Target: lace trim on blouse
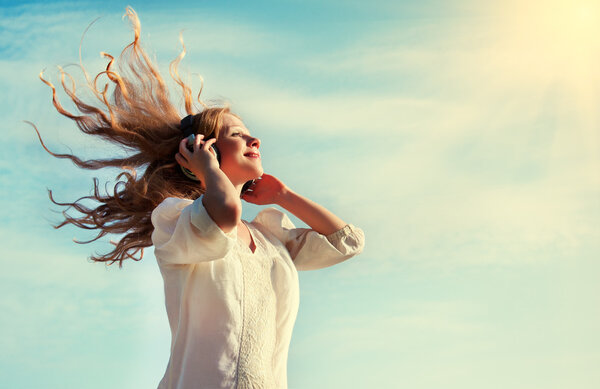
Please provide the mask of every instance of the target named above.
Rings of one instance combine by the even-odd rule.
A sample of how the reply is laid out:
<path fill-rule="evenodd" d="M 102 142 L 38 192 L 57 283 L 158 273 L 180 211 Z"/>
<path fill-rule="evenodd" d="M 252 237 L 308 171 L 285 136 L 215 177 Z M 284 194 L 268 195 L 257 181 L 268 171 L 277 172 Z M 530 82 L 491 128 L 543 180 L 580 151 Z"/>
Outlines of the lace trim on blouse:
<path fill-rule="evenodd" d="M 272 258 L 256 232 L 250 225 L 246 223 L 256 247 L 253 254 L 248 246 L 237 241 L 235 247 L 240 253 L 239 257 L 242 265 L 243 283 L 243 316 L 238 367 L 237 389 L 266 389 L 275 387 L 273 358 L 276 342 L 276 298 L 271 279 Z M 334 247 L 338 247 L 341 240 L 352 232 L 352 225 L 347 225 L 332 234 L 325 236 Z"/>
<path fill-rule="evenodd" d="M 259 238 L 251 232 L 256 247 L 253 255 L 249 248 L 241 244 L 235 245 L 246 253 L 240 256 L 243 275 L 243 319 L 238 367 L 238 389 L 262 388 L 275 388 L 275 380 L 273 374 L 273 357 L 276 340 L 276 298 L 271 281 L 271 268 L 273 264 L 271 257 L 266 252 Z"/>

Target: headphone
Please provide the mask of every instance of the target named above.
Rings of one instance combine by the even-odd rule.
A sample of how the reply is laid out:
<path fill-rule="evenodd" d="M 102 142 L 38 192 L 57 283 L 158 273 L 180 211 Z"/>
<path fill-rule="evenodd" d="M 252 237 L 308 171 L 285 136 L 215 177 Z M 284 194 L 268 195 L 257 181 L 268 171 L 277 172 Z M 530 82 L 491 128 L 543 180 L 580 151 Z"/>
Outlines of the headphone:
<path fill-rule="evenodd" d="M 187 139 L 186 145 L 189 151 L 193 152 L 193 147 L 195 140 L 195 135 L 192 124 L 193 124 L 193 115 L 189 115 L 181 120 L 180 124 L 180 128 L 184 135 Z M 185 176 L 190 179 L 196 181 L 200 181 L 190 170 L 180 165 L 180 167 Z M 214 150 L 219 166 L 221 163 L 221 154 L 214 142 L 210 147 Z M 256 180 L 250 180 L 245 183 L 242 188 L 241 192 L 240 197 L 244 194 L 255 181 Z"/>

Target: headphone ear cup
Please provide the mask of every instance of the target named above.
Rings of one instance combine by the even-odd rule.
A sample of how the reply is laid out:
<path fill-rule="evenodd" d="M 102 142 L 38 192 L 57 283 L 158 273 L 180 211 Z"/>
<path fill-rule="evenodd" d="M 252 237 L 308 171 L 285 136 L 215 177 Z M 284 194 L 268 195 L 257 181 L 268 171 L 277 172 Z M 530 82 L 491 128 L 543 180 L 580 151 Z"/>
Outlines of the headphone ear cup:
<path fill-rule="evenodd" d="M 195 134 L 191 134 L 185 139 L 187 139 L 186 146 L 189 151 L 191 152 L 195 151 L 193 149 L 193 147 L 195 140 Z"/>
<path fill-rule="evenodd" d="M 180 168 L 184 175 L 188 178 L 195 181 L 200 181 L 191 171 L 184 167 L 180 165 Z M 193 152 L 193 147 L 195 140 L 195 134 L 190 134 L 187 138 L 186 146 L 189 151 Z"/>

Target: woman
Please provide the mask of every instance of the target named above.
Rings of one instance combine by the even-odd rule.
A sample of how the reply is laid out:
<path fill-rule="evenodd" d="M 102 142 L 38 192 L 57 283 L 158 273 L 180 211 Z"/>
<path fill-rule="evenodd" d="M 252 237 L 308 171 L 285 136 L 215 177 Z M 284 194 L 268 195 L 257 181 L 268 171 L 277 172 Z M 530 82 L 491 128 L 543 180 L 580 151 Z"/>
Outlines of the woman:
<path fill-rule="evenodd" d="M 128 170 L 121 173 L 112 193 L 100 194 L 98 181 L 94 179 L 94 194 L 69 203 L 52 202 L 77 209 L 83 216 L 65 215 L 65 220 L 57 228 L 69 223 L 88 229 L 98 230 L 97 239 L 109 233 L 123 234 L 113 251 L 91 259 L 121 265 L 126 258 L 141 259 L 144 248 L 153 245 L 164 283 L 166 308 L 172 333 L 170 361 L 158 388 L 287 388 L 286 366 L 288 350 L 299 301 L 297 270 L 318 269 L 336 264 L 361 252 L 364 244 L 364 234 L 359 228 L 346 223 L 323 207 L 296 193 L 278 179 L 263 172 L 260 156 L 261 143 L 227 107 L 208 107 L 198 98 L 204 109 L 193 108 L 190 88 L 178 77 L 177 67 L 186 50 L 171 64 L 171 74 L 182 90 L 188 116 L 182 119 L 170 101 L 164 81 L 139 44 L 140 24 L 134 11 L 129 7 L 126 13 L 134 27 L 135 40 L 123 50 L 120 74 L 112 69 L 114 61 L 110 54 L 107 69 L 88 81 L 100 104 L 85 103 L 65 81 L 66 74 L 61 70 L 63 88 L 81 112 L 79 116 L 65 110 L 58 101 L 54 86 L 42 78 L 52 89 L 54 105 L 59 112 L 75 121 L 83 132 L 123 146 L 130 154 L 118 158 L 85 161 L 71 154 L 56 154 L 46 150 L 56 157 L 69 159 L 82 168 L 120 167 Z M 311 228 L 296 228 L 285 213 L 272 207 L 264 209 L 250 222 L 242 221 L 242 200 L 261 205 L 276 204 L 302 219 Z M 101 204 L 94 208 L 81 203 L 91 199 Z M 109 82 L 100 90 L 97 83 L 105 75 Z M 113 88 L 111 98 L 106 97 L 111 84 Z M 136 169 L 144 170 L 140 178 Z"/>

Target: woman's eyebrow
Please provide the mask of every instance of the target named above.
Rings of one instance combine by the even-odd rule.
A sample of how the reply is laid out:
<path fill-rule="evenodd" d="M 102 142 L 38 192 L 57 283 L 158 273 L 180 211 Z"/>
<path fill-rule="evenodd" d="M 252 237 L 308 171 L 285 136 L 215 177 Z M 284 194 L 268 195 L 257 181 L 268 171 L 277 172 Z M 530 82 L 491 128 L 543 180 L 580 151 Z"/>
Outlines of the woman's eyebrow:
<path fill-rule="evenodd" d="M 230 132 L 232 132 L 237 129 L 238 130 L 242 130 L 240 131 L 250 136 L 250 132 L 242 127 L 240 126 L 232 126 L 234 127 L 230 127 Z"/>

